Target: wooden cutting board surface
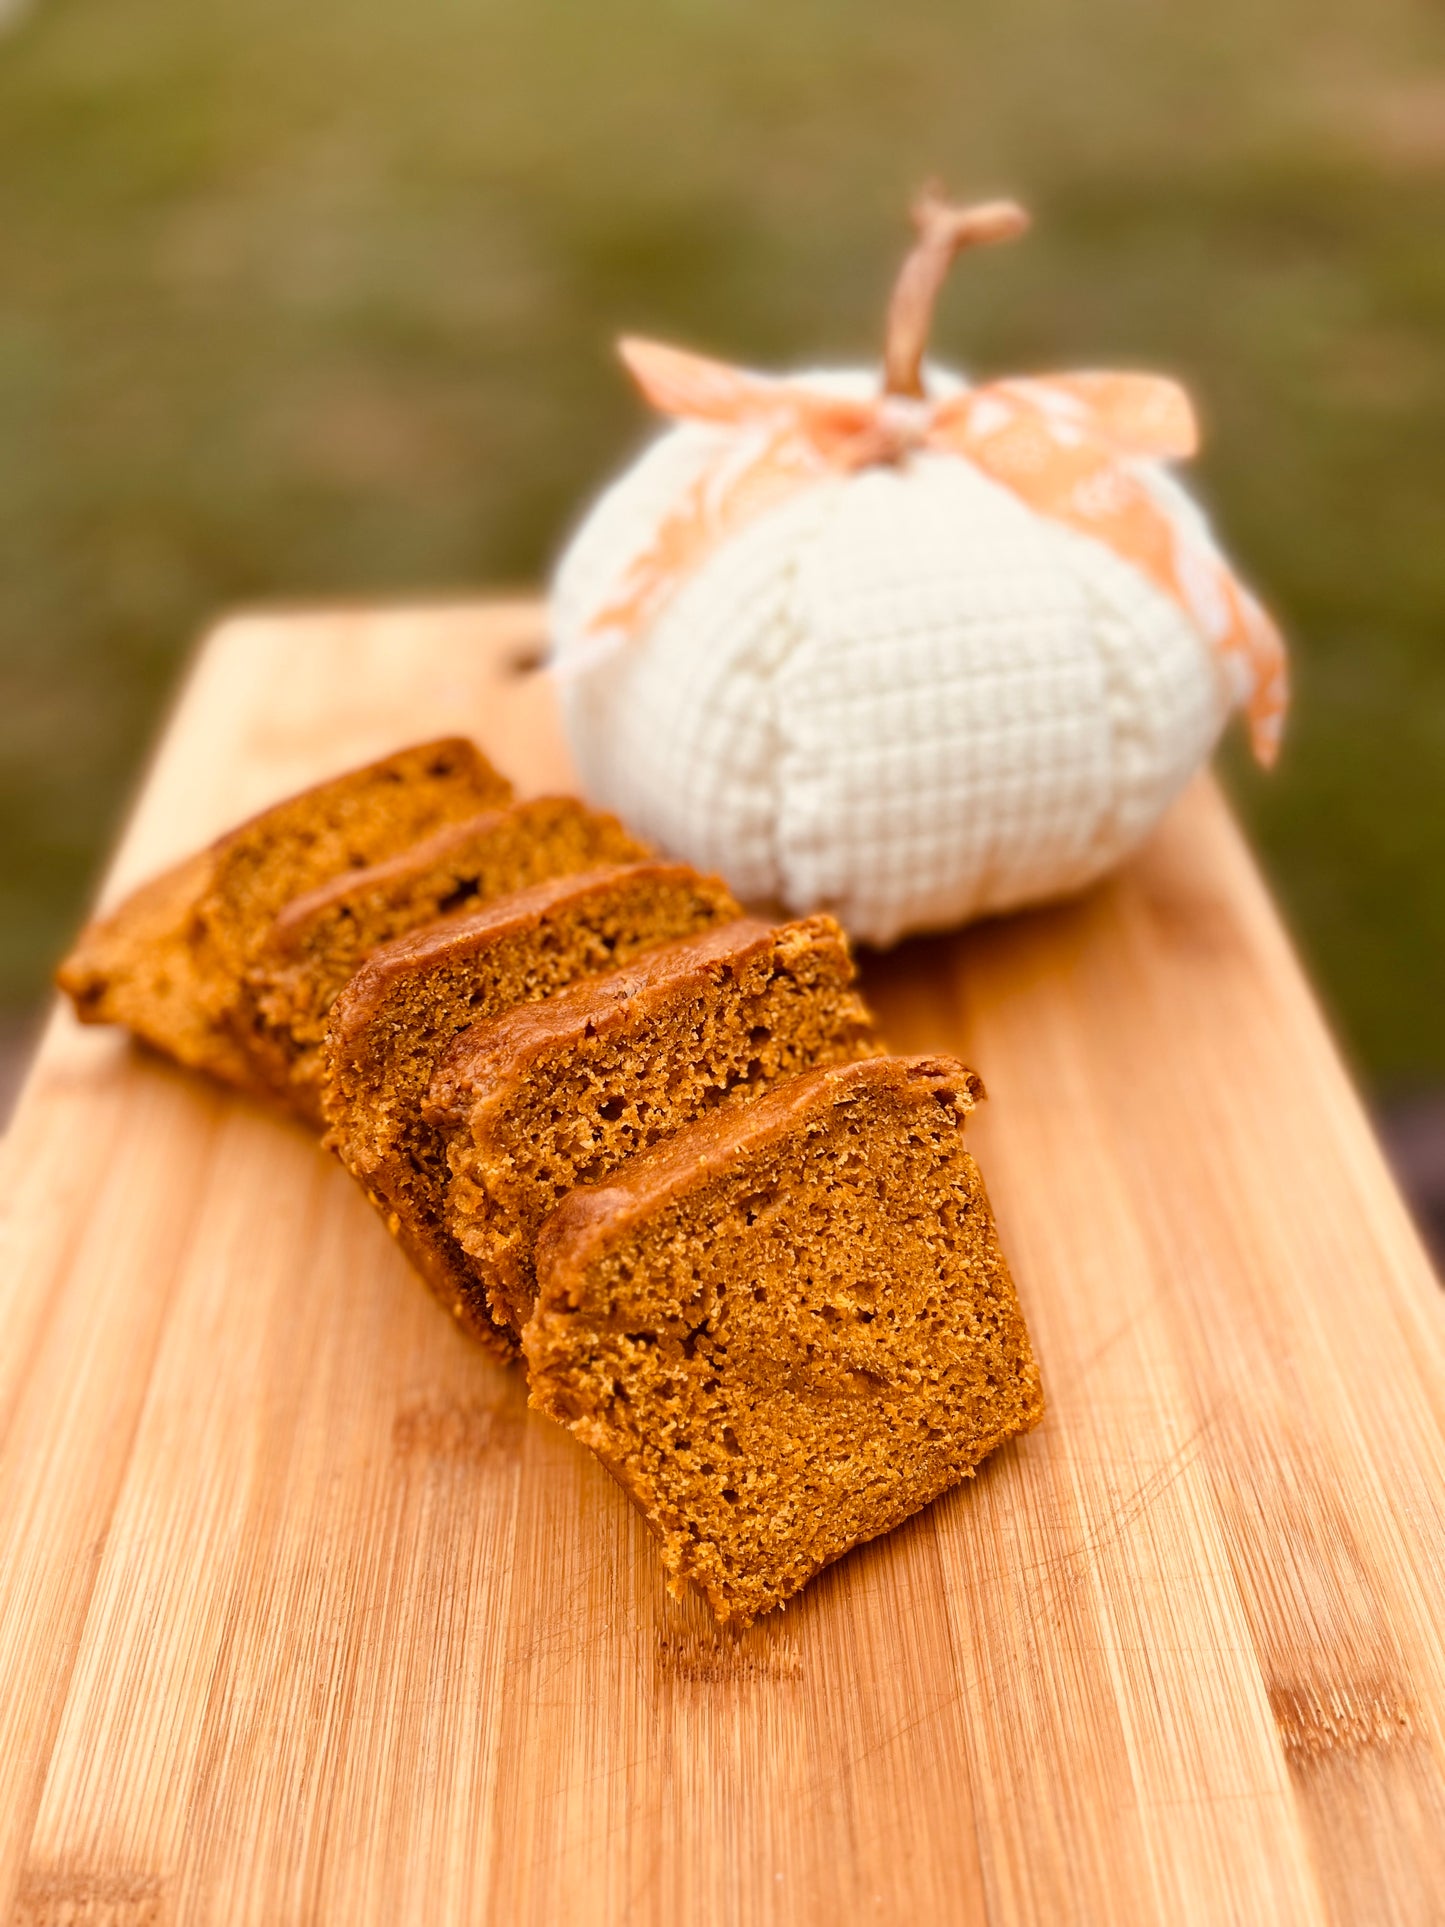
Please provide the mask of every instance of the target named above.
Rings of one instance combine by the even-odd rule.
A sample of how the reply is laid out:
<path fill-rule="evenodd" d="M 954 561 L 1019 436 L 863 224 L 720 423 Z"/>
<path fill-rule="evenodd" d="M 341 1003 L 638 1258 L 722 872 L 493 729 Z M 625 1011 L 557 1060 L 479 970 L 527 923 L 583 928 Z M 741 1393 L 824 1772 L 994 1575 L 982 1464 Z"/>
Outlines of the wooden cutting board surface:
<path fill-rule="evenodd" d="M 1445 1919 L 1445 1338 L 1439 1292 L 1247 853 L 1214 787 L 1201 781 L 1125 875 L 1076 904 L 902 947 L 865 971 L 896 1049 L 957 1048 L 982 1070 L 992 1096 L 973 1132 L 1040 1356 L 1051 1407 L 1042 1428 L 908 1526 L 830 1569 L 795 1606 L 738 1638 L 666 1596 L 648 1535 L 604 1473 L 433 1307 L 344 1173 L 301 1131 L 56 1015 L 5 1147 L 0 1400 L 0 1920 L 50 1927 L 160 1927 L 164 1923 L 595 1923 L 1438 1922 Z M 565 786 L 568 767 L 536 656 L 537 612 L 525 605 L 233 620 L 203 649 L 124 841 L 107 895 L 277 796 L 412 737 L 469 727 L 525 790 Z"/>

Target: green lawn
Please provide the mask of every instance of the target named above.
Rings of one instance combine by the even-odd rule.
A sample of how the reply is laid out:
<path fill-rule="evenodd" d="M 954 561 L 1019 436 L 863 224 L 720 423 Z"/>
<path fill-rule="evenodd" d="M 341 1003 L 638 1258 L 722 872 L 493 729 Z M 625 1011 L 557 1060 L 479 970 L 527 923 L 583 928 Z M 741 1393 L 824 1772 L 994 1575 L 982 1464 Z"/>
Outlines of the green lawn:
<path fill-rule="evenodd" d="M 1445 546 L 1440 521 L 1445 452 L 1445 21 L 1425 0 L 983 1 L 592 0 L 290 0 L 39 0 L 0 41 L 0 848 L 0 1009 L 30 1003 L 81 907 L 188 641 L 213 612 L 237 601 L 469 587 L 540 576 L 585 493 L 620 459 L 642 422 L 607 354 L 619 327 L 650 329 L 764 364 L 874 352 L 908 186 L 931 170 L 961 191 L 1019 191 L 1040 217 L 1030 242 L 970 264 L 946 303 L 939 347 L 983 370 L 1129 361 L 1183 372 L 1199 396 L 1210 436 L 1199 479 L 1230 539 L 1292 633 L 1300 694 L 1285 757 L 1267 782 L 1230 751 L 1227 773 L 1355 1055 L 1378 1089 L 1445 1077 Z"/>

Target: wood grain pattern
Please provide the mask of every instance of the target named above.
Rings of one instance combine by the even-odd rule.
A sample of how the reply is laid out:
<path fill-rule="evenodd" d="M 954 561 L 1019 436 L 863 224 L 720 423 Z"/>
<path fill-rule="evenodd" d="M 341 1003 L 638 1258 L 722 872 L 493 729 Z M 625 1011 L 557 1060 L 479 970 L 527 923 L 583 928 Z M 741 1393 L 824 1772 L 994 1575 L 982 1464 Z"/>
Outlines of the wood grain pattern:
<path fill-rule="evenodd" d="M 0 1919 L 43 1927 L 256 1923 L 1427 1922 L 1445 1920 L 1445 1336 L 1438 1290 L 1244 847 L 1212 785 L 1199 783 L 1128 872 L 1076 904 L 906 946 L 868 963 L 869 986 L 897 1049 L 958 1048 L 983 1071 L 992 1096 L 974 1130 L 1052 1400 L 1045 1425 L 911 1525 L 831 1568 L 795 1607 L 738 1638 L 666 1597 L 647 1535 L 600 1470 L 432 1307 L 345 1176 L 299 1131 L 56 1014 L 4 1149 L 0 1466 Z M 407 738 L 468 726 L 528 792 L 567 784 L 567 762 L 534 656 L 537 612 L 521 605 L 236 619 L 212 637 L 185 692 L 113 869 L 110 895 L 265 801 Z"/>

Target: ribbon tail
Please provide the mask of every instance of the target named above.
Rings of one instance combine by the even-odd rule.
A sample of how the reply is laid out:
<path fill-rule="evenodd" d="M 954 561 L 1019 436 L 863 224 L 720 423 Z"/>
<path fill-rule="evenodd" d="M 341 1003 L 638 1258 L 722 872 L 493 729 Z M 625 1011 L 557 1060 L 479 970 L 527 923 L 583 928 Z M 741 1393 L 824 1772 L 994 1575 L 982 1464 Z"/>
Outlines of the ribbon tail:
<path fill-rule="evenodd" d="M 1266 611 L 1245 590 L 1240 593 L 1245 606 L 1249 654 L 1255 683 L 1245 708 L 1252 752 L 1261 768 L 1271 769 L 1278 756 L 1289 699 L 1289 684 L 1287 655 L 1282 635 Z"/>
<path fill-rule="evenodd" d="M 675 418 L 734 425 L 777 410 L 779 384 L 726 363 L 648 339 L 624 336 L 618 343 L 618 353 L 645 399 L 659 412 Z"/>
<path fill-rule="evenodd" d="M 623 337 L 617 350 L 645 399 L 660 412 L 676 419 L 734 428 L 752 427 L 799 436 L 816 444 L 822 452 L 864 433 L 873 423 L 877 411 L 871 402 L 845 399 L 755 373 L 669 345 L 634 337 Z"/>
<path fill-rule="evenodd" d="M 1241 709 L 1246 720 L 1252 753 L 1261 767 L 1270 768 L 1278 755 L 1289 698 L 1287 653 L 1281 632 L 1253 594 L 1238 580 L 1211 541 L 1170 516 L 1174 540 L 1173 563 L 1166 582 L 1216 654 L 1232 693 L 1231 707 Z"/>

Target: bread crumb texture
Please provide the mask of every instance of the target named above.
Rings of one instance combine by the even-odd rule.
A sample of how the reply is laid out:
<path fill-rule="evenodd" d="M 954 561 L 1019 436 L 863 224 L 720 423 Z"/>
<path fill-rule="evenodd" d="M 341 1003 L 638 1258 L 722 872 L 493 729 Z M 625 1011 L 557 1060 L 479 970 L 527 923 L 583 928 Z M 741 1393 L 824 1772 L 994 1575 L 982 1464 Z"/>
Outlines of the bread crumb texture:
<path fill-rule="evenodd" d="M 432 1113 L 449 1140 L 448 1226 L 484 1282 L 493 1317 L 519 1331 L 531 1312 L 535 1293 L 533 1250 L 540 1225 L 573 1187 L 599 1183 L 633 1155 L 698 1117 L 741 1102 L 806 1069 L 881 1053 L 883 1048 L 860 992 L 844 934 L 832 917 L 818 916 L 776 928 L 747 918 L 651 952 L 619 970 L 574 985 L 540 1004 L 526 1005 L 463 1033 L 444 1057 L 432 1085 Z"/>
<path fill-rule="evenodd" d="M 978 1170 L 963 1145 L 963 1122 L 982 1087 L 956 1059 L 875 1058 L 805 1074 L 733 1112 L 707 1117 L 625 1166 L 608 1188 L 576 1191 L 547 1220 L 537 1246 L 538 1304 L 523 1334 L 534 1404 L 568 1427 L 624 1486 L 657 1535 L 673 1592 L 697 1586 L 719 1619 L 744 1623 L 783 1603 L 832 1559 L 895 1526 L 972 1472 L 987 1453 L 1037 1423 L 1044 1409 L 1038 1371 Z"/>
<path fill-rule="evenodd" d="M 410 748 L 288 799 L 228 836 L 218 845 L 211 885 L 197 909 L 204 932 L 209 996 L 217 1015 L 228 1015 L 237 1004 L 248 964 L 269 935 L 272 921 L 285 904 L 333 877 L 392 856 L 449 823 L 511 803 L 511 786 L 469 740 L 457 737 Z"/>
<path fill-rule="evenodd" d="M 611 815 L 594 812 L 570 797 L 543 797 L 502 810 L 485 811 L 448 825 L 383 862 L 345 871 L 287 902 L 269 926 L 247 966 L 239 1014 L 248 1053 L 275 1089 L 312 1122 L 321 1123 L 322 1041 L 334 999 L 367 956 L 381 945 L 440 918 L 470 914 L 483 905 L 555 876 L 644 859 L 652 853 Z"/>
<path fill-rule="evenodd" d="M 680 866 L 654 862 L 606 868 L 544 882 L 480 912 L 412 933 L 376 951 L 335 1000 L 323 1048 L 323 1099 L 332 1147 L 363 1185 L 435 1290 L 473 1332 L 512 1352 L 516 1341 L 493 1320 L 472 1267 L 445 1227 L 446 1139 L 423 1105 L 443 1051 L 470 1024 L 525 1002 L 542 999 L 581 977 L 610 969 L 655 946 L 738 917 L 740 908 L 720 880 Z"/>

